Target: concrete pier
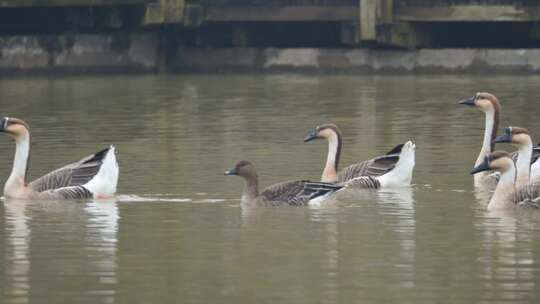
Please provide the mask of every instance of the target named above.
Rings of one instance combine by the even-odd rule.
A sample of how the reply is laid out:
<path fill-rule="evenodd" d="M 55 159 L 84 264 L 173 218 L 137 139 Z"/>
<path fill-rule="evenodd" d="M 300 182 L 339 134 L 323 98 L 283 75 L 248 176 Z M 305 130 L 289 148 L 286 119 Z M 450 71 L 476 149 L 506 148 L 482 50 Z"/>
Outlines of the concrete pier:
<path fill-rule="evenodd" d="M 527 0 L 316 0 L 29 0 L 0 0 L 0 74 L 57 71 L 134 71 L 141 72 L 203 70 L 231 68 L 263 71 L 286 70 L 318 70 L 377 71 L 391 70 L 411 71 L 476 71 L 480 69 L 492 69 L 503 71 L 539 72 L 535 56 L 540 48 L 540 2 Z"/>

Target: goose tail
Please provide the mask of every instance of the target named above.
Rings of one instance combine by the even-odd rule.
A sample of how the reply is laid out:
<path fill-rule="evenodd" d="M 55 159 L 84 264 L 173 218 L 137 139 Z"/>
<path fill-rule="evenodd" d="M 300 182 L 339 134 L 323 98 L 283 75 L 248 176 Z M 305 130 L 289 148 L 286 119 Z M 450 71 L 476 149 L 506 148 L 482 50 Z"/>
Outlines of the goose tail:
<path fill-rule="evenodd" d="M 118 163 L 116 157 L 116 152 L 115 148 L 112 144 L 109 148 L 99 152 L 104 154 L 103 158 L 102 163 L 98 172 L 92 179 L 82 186 L 87 189 L 92 193 L 94 198 L 98 199 L 109 198 L 113 196 L 116 191 L 119 173 L 119 168 Z"/>
<path fill-rule="evenodd" d="M 399 155 L 399 159 L 394 168 L 389 172 L 377 178 L 379 181 L 382 187 L 398 187 L 409 186 L 411 183 L 414 168 L 415 164 L 415 150 L 416 146 L 412 141 L 408 141 L 401 147 L 401 151 Z"/>

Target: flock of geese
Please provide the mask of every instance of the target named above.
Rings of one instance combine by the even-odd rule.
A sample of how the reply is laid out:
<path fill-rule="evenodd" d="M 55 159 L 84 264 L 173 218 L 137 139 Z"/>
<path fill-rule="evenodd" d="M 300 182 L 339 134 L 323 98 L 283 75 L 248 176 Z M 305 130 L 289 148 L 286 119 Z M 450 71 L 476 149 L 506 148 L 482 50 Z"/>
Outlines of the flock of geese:
<path fill-rule="evenodd" d="M 322 172 L 321 181 L 316 182 L 307 180 L 287 181 L 272 185 L 259 192 L 257 172 L 253 163 L 246 160 L 239 161 L 231 170 L 225 172 L 225 175 L 237 175 L 244 179 L 244 187 L 241 198 L 242 206 L 253 206 L 291 205 L 296 206 L 319 204 L 340 192 L 352 189 L 374 189 L 410 186 L 415 164 L 415 145 L 410 141 L 396 146 L 386 154 L 351 165 L 338 172 L 340 158 L 343 146 L 341 132 L 335 124 L 326 124 L 315 127 L 305 138 L 304 142 L 325 138 L 329 144 L 326 162 Z M 485 113 L 485 126 L 483 144 L 473 169 L 475 187 L 493 192 L 487 209 L 505 209 L 517 207 L 540 208 L 540 146 L 533 146 L 532 140 L 527 129 L 519 127 L 508 127 L 502 136 L 497 136 L 501 107 L 497 97 L 488 93 L 479 93 L 459 103 L 474 107 Z M 12 170 L 4 186 L 4 198 L 37 200 L 58 199 L 98 199 L 112 197 L 116 191 L 119 172 L 114 145 L 108 148 L 51 172 L 29 183 L 26 181 L 29 162 L 31 137 L 28 124 L 17 118 L 4 117 L 0 121 L 0 131 L 6 133 L 15 140 L 16 146 Z M 494 151 L 495 143 L 510 143 L 518 149 L 512 154 L 502 151 Z"/>

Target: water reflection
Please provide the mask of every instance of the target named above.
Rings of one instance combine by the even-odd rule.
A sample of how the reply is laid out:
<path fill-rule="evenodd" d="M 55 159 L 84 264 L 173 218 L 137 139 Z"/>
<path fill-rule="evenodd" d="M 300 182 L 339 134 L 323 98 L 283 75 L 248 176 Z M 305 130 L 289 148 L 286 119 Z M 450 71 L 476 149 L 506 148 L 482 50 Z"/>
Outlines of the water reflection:
<path fill-rule="evenodd" d="M 117 238 L 119 215 L 115 199 L 90 201 L 86 203 L 66 201 L 46 201 L 38 202 L 7 199 L 3 204 L 5 212 L 5 267 L 6 275 L 5 294 L 11 303 L 27 303 L 49 288 L 56 290 L 55 296 L 69 299 L 74 294 L 65 286 L 75 287 L 69 281 L 71 276 L 78 275 L 80 270 L 87 270 L 83 276 L 97 279 L 96 283 L 76 287 L 85 295 L 91 297 L 100 296 L 104 303 L 114 303 L 117 265 L 116 261 L 117 249 Z M 74 264 L 67 266 L 63 264 L 62 260 L 72 260 Z M 66 243 L 75 247 L 65 247 Z M 65 282 L 66 286 L 56 284 Z M 80 230 L 81 223 L 85 228 Z M 33 227 L 41 227 L 35 231 Z M 85 234 L 80 236 L 78 231 Z"/>
<path fill-rule="evenodd" d="M 99 258 L 93 261 L 96 275 L 101 286 L 99 291 L 89 291 L 87 295 L 91 296 L 100 295 L 105 303 L 114 303 L 115 299 L 117 279 L 117 243 L 118 223 L 120 218 L 116 198 L 105 200 L 97 200 L 87 203 L 84 209 L 88 215 L 87 229 L 88 233 L 87 237 L 87 241 L 90 247 L 97 251 L 92 255 Z"/>
<path fill-rule="evenodd" d="M 519 224 L 523 219 L 520 210 L 505 210 L 485 213 L 486 220 L 478 223 L 478 228 L 482 234 L 482 245 L 479 260 L 483 266 L 479 275 L 483 282 L 483 292 L 480 296 L 481 303 L 487 303 L 497 299 L 503 299 L 507 301 L 526 301 L 530 299 L 530 292 L 534 292 L 536 285 L 536 259 L 533 255 L 532 249 L 529 245 L 533 239 L 528 230 L 522 230 Z"/>
<path fill-rule="evenodd" d="M 5 217 L 5 234 L 6 238 L 5 261 L 6 276 L 5 293 L 8 299 L 14 303 L 29 303 L 30 281 L 29 275 L 30 267 L 29 251 L 30 245 L 30 236 L 31 232 L 29 225 L 31 218 L 27 216 L 27 206 L 25 202 L 15 201 L 7 201 L 4 203 Z"/>

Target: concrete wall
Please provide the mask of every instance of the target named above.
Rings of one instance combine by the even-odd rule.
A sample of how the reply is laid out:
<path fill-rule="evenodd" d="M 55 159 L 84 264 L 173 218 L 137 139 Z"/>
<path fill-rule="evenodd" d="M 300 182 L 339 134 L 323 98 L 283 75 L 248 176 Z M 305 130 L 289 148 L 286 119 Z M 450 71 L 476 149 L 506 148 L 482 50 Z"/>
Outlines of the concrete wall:
<path fill-rule="evenodd" d="M 117 34 L 87 34 L 65 35 L 0 37 L 0 75 L 10 75 L 14 73 L 29 74 L 43 72 L 68 72 L 72 73 L 95 72 L 155 72 L 158 66 L 159 35 L 151 33 L 121 33 Z"/>
<path fill-rule="evenodd" d="M 134 72 L 145 73 L 153 73 L 163 70 L 180 73 L 192 72 L 247 71 L 268 72 L 355 72 L 360 73 L 383 72 L 402 72 L 471 73 L 487 71 L 522 73 L 540 73 L 540 49 L 437 49 L 403 50 L 343 49 L 296 48 L 291 49 L 259 48 L 180 48 L 175 52 L 164 52 L 160 50 L 160 38 L 158 33 L 111 34 L 88 34 L 45 36 L 26 36 L 0 37 L 0 75 L 47 73 L 65 72 L 70 73 L 105 73 L 109 72 L 120 73 Z"/>
<path fill-rule="evenodd" d="M 327 71 L 350 72 L 431 72 L 454 73 L 492 71 L 522 73 L 540 73 L 540 49 L 519 49 L 515 50 L 489 49 L 438 49 L 404 50 L 341 49 L 318 49 L 314 48 L 276 49 L 269 48 L 265 49 L 243 48 L 215 49 L 182 48 L 178 50 L 176 57 L 169 62 L 168 66 L 170 70 L 178 72 L 192 71 L 199 72 L 208 72 L 233 70 L 240 71 L 259 71 L 266 72 L 279 71 L 302 72 Z"/>

